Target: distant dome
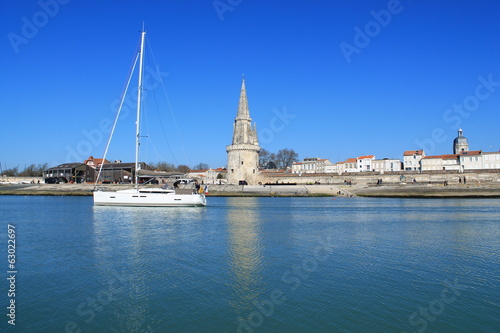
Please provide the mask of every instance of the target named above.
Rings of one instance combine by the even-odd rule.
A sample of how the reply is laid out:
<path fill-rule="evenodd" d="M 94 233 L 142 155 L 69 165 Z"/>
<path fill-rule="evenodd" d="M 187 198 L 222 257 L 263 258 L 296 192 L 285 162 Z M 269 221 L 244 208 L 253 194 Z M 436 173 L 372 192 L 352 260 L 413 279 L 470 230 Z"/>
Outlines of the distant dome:
<path fill-rule="evenodd" d="M 469 147 L 467 138 L 463 136 L 463 130 L 460 128 L 458 131 L 458 136 L 454 139 L 453 144 L 453 153 L 455 154 L 459 154 L 462 152 L 468 151 Z"/>

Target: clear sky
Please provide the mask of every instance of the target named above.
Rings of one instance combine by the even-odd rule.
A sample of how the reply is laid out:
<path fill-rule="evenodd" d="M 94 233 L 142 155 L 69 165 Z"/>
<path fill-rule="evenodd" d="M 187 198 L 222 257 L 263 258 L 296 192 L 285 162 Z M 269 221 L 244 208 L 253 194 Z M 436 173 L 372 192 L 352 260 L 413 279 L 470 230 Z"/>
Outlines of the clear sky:
<path fill-rule="evenodd" d="M 341 1 L 187 0 L 112 1 L 42 0 L 38 1 L 3 1 L 0 6 L 1 24 L 1 146 L 0 162 L 4 168 L 42 163 L 55 164 L 85 160 L 88 156 L 101 157 L 116 110 L 113 106 L 122 92 L 140 36 L 143 21 L 156 63 L 159 67 L 169 103 L 165 102 L 163 88 L 154 74 L 154 62 L 146 62 L 149 86 L 146 102 L 142 161 L 164 161 L 192 166 L 202 161 L 215 168 L 226 165 L 225 146 L 231 143 L 233 122 L 237 110 L 242 74 L 245 78 L 251 116 L 257 124 L 261 144 L 272 153 L 284 148 L 293 148 L 301 157 L 325 157 L 334 162 L 372 153 L 378 158 L 401 158 L 405 150 L 425 148 L 428 155 L 451 153 L 453 139 L 461 126 L 472 150 L 495 151 L 499 150 L 500 90 L 500 1 L 435 1 L 425 0 L 377 1 L 345 0 Z M 134 107 L 119 123 L 108 157 L 126 162 L 134 161 Z"/>

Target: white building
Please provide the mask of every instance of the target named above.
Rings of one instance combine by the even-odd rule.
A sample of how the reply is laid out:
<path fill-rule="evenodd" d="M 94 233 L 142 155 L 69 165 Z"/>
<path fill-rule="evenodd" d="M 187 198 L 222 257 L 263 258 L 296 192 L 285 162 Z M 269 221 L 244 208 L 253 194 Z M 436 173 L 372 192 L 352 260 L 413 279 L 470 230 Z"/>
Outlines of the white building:
<path fill-rule="evenodd" d="M 407 171 L 420 171 L 424 170 L 421 167 L 421 162 L 422 158 L 426 156 L 424 151 L 425 150 L 422 149 L 418 150 L 413 150 L 405 151 L 404 154 L 403 158 L 404 170 Z"/>
<path fill-rule="evenodd" d="M 197 180 L 201 183 L 206 184 L 217 184 L 220 182 L 226 182 L 227 169 L 223 168 L 219 168 L 215 169 L 210 168 L 210 169 L 195 170 L 191 170 L 187 175 L 187 177 Z"/>
<path fill-rule="evenodd" d="M 357 164 L 357 158 L 348 158 L 344 163 L 344 172 L 359 172 L 359 170 Z"/>
<path fill-rule="evenodd" d="M 359 172 L 368 172 L 373 171 L 372 162 L 375 158 L 375 156 L 373 155 L 367 155 L 365 156 L 361 156 L 357 158 L 358 173 Z"/>
<path fill-rule="evenodd" d="M 294 162 L 292 165 L 292 173 L 325 173 L 330 171 L 333 164 L 327 159 L 313 158 L 306 158 L 301 162 Z"/>
<path fill-rule="evenodd" d="M 492 169 L 496 170 L 500 169 L 500 152 L 465 151 L 461 152 L 463 153 L 457 154 L 441 155 L 424 157 L 421 161 L 422 165 L 422 171 L 451 170 L 458 170 L 461 172 L 468 170 L 483 170 Z"/>
<path fill-rule="evenodd" d="M 500 152 L 483 152 L 482 155 L 483 165 L 483 169 L 500 169 Z"/>
<path fill-rule="evenodd" d="M 372 169 L 373 171 L 381 173 L 395 171 L 401 171 L 401 161 L 397 159 L 391 159 L 385 158 L 381 160 L 372 160 Z"/>
<path fill-rule="evenodd" d="M 471 151 L 465 151 L 459 155 L 461 171 L 470 170 L 500 169 L 500 152 L 493 152 Z"/>

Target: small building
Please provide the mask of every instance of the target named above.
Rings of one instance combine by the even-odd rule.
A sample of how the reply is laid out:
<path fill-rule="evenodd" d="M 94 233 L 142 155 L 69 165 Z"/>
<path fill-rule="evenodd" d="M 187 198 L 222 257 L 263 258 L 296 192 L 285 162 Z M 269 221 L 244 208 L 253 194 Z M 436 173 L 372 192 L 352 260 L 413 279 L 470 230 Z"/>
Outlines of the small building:
<path fill-rule="evenodd" d="M 377 160 L 372 160 L 372 170 L 376 172 L 382 173 L 389 172 L 401 171 L 402 169 L 402 164 L 400 160 L 396 159 L 383 158 L 385 159 Z"/>
<path fill-rule="evenodd" d="M 359 171 L 357 165 L 357 158 L 349 158 L 343 163 L 345 163 L 344 168 L 344 172 L 348 172 L 346 173 L 353 172 L 357 172 Z"/>
<path fill-rule="evenodd" d="M 372 171 L 372 162 L 375 158 L 375 156 L 373 155 L 368 155 L 364 156 L 361 156 L 357 158 L 357 164 L 359 173 L 360 172 L 368 172 Z"/>
<path fill-rule="evenodd" d="M 477 170 L 484 169 L 484 162 L 483 164 L 484 157 L 481 151 L 477 151 L 464 151 L 460 154 L 458 155 L 459 161 L 460 169 L 463 173 L 464 170 Z"/>
<path fill-rule="evenodd" d="M 91 167 L 86 164 L 82 163 L 74 162 L 76 163 L 67 163 L 56 166 L 43 171 L 43 177 L 45 178 L 45 182 L 65 182 L 63 183 L 72 182 L 80 183 L 87 182 L 93 182 L 95 177 L 95 170 Z"/>
<path fill-rule="evenodd" d="M 422 149 L 418 150 L 413 150 L 405 151 L 404 154 L 403 158 L 404 170 L 407 171 L 417 171 L 419 172 L 423 170 L 421 164 L 421 160 L 426 156 L 424 151 L 425 150 Z"/>
<path fill-rule="evenodd" d="M 135 163 L 110 163 L 102 164 L 102 170 L 98 182 L 103 183 L 133 183 L 135 176 Z M 152 167 L 143 162 L 139 162 L 139 170 L 144 170 L 153 171 Z M 99 168 L 96 171 L 96 177 L 98 176 Z"/>
<path fill-rule="evenodd" d="M 306 158 L 301 162 L 294 162 L 292 165 L 292 173 L 327 173 L 326 168 L 333 165 L 328 159 L 322 159 L 317 157 L 315 158 Z"/>
<path fill-rule="evenodd" d="M 221 167 L 213 170 L 212 168 L 207 169 L 195 170 L 191 170 L 187 175 L 187 177 L 197 180 L 201 183 L 206 184 L 211 184 L 226 183 L 227 169 Z"/>
<path fill-rule="evenodd" d="M 500 169 L 500 152 L 482 152 L 483 169 Z M 462 155 L 460 156 L 465 158 L 466 154 Z"/>

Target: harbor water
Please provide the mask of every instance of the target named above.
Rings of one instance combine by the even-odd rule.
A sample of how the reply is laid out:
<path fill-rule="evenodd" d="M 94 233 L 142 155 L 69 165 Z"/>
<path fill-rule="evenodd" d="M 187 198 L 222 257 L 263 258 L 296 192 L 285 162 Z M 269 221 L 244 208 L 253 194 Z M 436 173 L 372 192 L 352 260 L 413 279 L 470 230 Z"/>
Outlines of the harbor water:
<path fill-rule="evenodd" d="M 500 200 L 494 199 L 280 198 L 209 198 L 207 208 L 187 208 L 94 207 L 91 197 L 2 196 L 0 200 L 2 228 L 0 234 L 3 251 L 3 281 L 0 285 L 3 312 L 0 332 L 337 332 L 500 332 Z M 15 273 L 9 273 L 7 242 L 9 238 L 9 225 L 15 228 Z M 15 326 L 10 321 L 8 306 L 15 299 Z M 11 275 L 15 276 L 15 295 L 8 296 Z"/>

